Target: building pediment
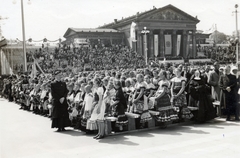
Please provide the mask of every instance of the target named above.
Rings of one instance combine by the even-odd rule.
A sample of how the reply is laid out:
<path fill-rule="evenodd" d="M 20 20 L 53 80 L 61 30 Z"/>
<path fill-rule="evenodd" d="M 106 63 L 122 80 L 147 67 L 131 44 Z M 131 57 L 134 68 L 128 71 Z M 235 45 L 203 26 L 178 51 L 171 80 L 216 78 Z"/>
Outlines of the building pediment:
<path fill-rule="evenodd" d="M 156 10 L 150 14 L 145 16 L 140 19 L 140 21 L 144 20 L 161 21 L 167 21 L 165 22 L 172 21 L 176 22 L 180 21 L 197 23 L 200 21 L 196 18 L 195 18 L 179 9 L 171 5 L 169 5 L 162 8 L 160 8 Z"/>
<path fill-rule="evenodd" d="M 160 8 L 156 10 L 150 14 L 147 15 L 142 17 L 139 21 L 145 20 L 162 21 L 167 21 L 165 22 L 172 21 L 177 22 L 177 21 L 181 22 L 180 21 L 197 23 L 200 21 L 196 18 L 195 18 L 179 9 L 171 5 L 169 5 L 162 8 Z"/>
<path fill-rule="evenodd" d="M 167 10 L 161 11 L 159 12 L 153 15 L 152 15 L 146 19 L 162 20 L 178 21 L 184 21 L 189 20 L 188 18 L 170 9 L 165 9 Z"/>

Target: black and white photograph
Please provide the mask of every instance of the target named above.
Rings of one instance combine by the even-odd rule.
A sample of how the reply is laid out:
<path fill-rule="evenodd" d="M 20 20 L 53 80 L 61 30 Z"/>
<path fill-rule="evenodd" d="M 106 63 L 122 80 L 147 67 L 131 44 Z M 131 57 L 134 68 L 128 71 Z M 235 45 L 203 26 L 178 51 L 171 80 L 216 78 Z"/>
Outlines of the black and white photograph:
<path fill-rule="evenodd" d="M 240 29 L 239 20 L 240 4 L 238 0 L 131 0 L 0 0 L 0 158 L 186 158 L 190 157 L 199 158 L 224 158 L 228 157 L 235 158 L 240 157 L 240 123 L 239 119 L 240 107 Z"/>

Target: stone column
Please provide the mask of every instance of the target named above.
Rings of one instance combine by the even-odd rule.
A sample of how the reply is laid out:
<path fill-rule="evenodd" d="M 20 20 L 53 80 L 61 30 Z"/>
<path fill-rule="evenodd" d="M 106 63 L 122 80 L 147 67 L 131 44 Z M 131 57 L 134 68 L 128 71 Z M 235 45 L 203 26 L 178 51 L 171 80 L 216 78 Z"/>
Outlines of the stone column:
<path fill-rule="evenodd" d="M 197 56 L 196 47 L 196 36 L 195 32 L 197 31 L 193 30 L 192 35 L 192 56 L 195 58 Z"/>
<path fill-rule="evenodd" d="M 153 30 L 150 30 L 149 37 L 149 43 L 148 48 L 149 46 L 148 51 L 149 49 L 148 53 L 148 57 L 152 57 L 150 58 L 154 57 L 154 37 Z"/>
<path fill-rule="evenodd" d="M 160 57 L 164 57 L 164 30 L 160 30 L 159 33 L 159 55 Z"/>
<path fill-rule="evenodd" d="M 173 29 L 172 36 L 172 56 L 177 56 L 177 36 L 176 32 L 178 31 L 174 30 Z"/>
<path fill-rule="evenodd" d="M 183 54 L 184 59 L 187 55 L 186 52 L 187 54 L 187 31 L 185 30 L 183 30 L 183 46 L 182 44 L 183 48 L 182 50 L 183 50 L 182 56 Z"/>
<path fill-rule="evenodd" d="M 137 33 L 137 53 L 141 55 L 144 55 L 142 49 L 142 38 L 141 31 L 138 30 Z"/>

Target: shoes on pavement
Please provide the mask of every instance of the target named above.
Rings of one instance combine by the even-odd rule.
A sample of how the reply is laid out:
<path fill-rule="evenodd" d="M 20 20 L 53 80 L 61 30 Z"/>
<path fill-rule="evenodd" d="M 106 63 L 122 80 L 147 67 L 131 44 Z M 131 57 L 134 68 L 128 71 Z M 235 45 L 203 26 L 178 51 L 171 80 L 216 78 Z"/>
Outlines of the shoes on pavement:
<path fill-rule="evenodd" d="M 62 131 L 59 127 L 57 131 L 57 132 L 61 132 Z"/>
<path fill-rule="evenodd" d="M 100 136 L 96 138 L 96 140 L 101 139 L 105 138 L 103 137 L 105 136 Z"/>

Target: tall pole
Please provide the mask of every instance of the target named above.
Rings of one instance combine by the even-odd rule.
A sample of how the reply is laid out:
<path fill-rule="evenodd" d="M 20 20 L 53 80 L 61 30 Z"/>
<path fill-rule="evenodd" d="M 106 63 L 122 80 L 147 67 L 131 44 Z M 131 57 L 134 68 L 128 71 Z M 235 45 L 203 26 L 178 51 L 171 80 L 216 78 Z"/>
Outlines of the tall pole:
<path fill-rule="evenodd" d="M 148 52 L 147 43 L 147 34 L 151 32 L 148 30 L 147 29 L 145 26 L 144 28 L 141 32 L 143 35 L 144 33 L 144 50 L 145 62 L 146 66 L 148 63 L 148 57 L 147 50 Z"/>
<path fill-rule="evenodd" d="M 144 36 L 144 43 L 145 47 L 144 45 L 145 58 L 145 64 L 147 65 L 148 64 L 148 60 L 147 49 L 147 35 L 145 31 Z"/>
<path fill-rule="evenodd" d="M 23 0 L 21 0 L 21 8 L 22 22 L 22 29 L 23 43 L 23 51 L 24 65 L 23 66 L 24 72 L 27 72 L 27 66 L 26 53 L 26 49 L 25 36 L 25 32 L 24 17 L 24 13 Z"/>
<path fill-rule="evenodd" d="M 237 39 L 236 44 L 236 65 L 238 68 L 239 60 L 239 40 L 238 25 L 238 17 L 237 19 L 238 10 L 237 12 L 238 4 L 236 4 L 235 7 L 236 11 L 235 9 L 236 21 L 236 41 Z M 237 78 L 239 74 L 238 73 L 237 71 Z"/>

